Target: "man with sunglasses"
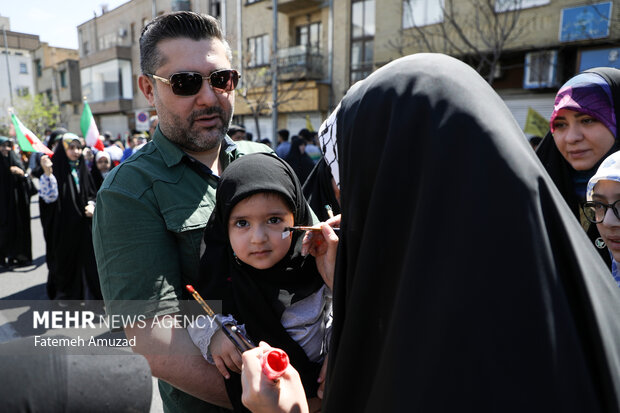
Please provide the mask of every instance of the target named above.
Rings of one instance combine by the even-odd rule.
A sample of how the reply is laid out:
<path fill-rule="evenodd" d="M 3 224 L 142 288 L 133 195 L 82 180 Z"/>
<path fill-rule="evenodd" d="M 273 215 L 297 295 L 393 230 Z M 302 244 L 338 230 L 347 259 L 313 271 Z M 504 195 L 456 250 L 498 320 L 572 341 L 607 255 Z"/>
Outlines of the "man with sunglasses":
<path fill-rule="evenodd" d="M 207 363 L 192 342 L 185 328 L 172 328 L 152 321 L 167 315 L 179 315 L 181 311 L 180 300 L 185 299 L 182 281 L 198 279 L 201 238 L 215 203 L 215 193 L 220 174 L 231 161 L 245 154 L 269 150 L 267 146 L 246 141 L 234 142 L 226 136 L 234 108 L 234 91 L 239 79 L 238 73 L 231 67 L 232 53 L 222 34 L 219 24 L 213 17 L 190 12 L 174 12 L 157 17 L 144 27 L 140 40 L 142 74 L 138 80 L 141 91 L 157 112 L 159 123 L 151 141 L 108 175 L 98 195 L 93 235 L 102 288 L 108 314 L 146 317 L 146 325 L 122 326 L 128 338 L 137 338 L 133 350 L 144 355 L 149 362 L 153 375 L 161 379 L 159 388 L 166 410 L 178 412 L 219 411 L 217 407 L 202 400 L 222 406 L 230 406 L 221 376 L 214 366 Z"/>

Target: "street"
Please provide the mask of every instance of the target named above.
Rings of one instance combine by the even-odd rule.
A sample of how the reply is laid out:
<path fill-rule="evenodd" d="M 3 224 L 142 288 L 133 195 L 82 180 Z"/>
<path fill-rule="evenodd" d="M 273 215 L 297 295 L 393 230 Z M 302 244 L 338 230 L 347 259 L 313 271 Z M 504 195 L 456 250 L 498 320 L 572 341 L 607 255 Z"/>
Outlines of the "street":
<path fill-rule="evenodd" d="M 39 197 L 34 195 L 31 199 L 31 223 L 33 264 L 28 266 L 13 268 L 0 267 L 0 343 L 8 342 L 19 338 L 37 335 L 41 337 L 50 337 L 60 335 L 73 335 L 68 329 L 34 329 L 32 313 L 34 308 L 49 308 L 50 302 L 46 294 L 47 267 L 45 261 L 45 243 L 39 218 Z M 159 413 L 163 412 L 162 402 L 158 391 L 157 380 L 153 378 L 153 390 L 150 413 Z M 104 328 L 100 328 L 100 335 L 125 337 L 122 333 L 111 334 Z"/>

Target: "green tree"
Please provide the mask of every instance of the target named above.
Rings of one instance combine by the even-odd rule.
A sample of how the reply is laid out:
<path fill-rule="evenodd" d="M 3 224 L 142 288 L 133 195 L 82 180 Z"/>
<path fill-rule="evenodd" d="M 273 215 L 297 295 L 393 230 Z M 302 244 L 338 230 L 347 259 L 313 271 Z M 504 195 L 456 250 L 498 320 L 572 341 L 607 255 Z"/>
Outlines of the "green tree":
<path fill-rule="evenodd" d="M 38 136 L 42 137 L 46 129 L 54 129 L 58 122 L 60 115 L 60 110 L 58 105 L 48 102 L 47 98 L 42 95 L 28 95 L 23 97 L 19 97 L 15 103 L 14 112 L 21 121 L 27 127 Z M 8 137 L 11 122 L 10 117 L 0 119 L 0 134 Z"/>

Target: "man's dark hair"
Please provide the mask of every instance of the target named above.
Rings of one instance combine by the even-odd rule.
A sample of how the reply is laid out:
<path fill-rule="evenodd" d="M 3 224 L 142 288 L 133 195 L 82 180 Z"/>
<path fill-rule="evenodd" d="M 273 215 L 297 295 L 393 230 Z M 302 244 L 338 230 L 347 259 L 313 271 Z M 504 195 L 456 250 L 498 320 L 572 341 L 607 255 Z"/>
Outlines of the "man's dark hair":
<path fill-rule="evenodd" d="M 278 134 L 282 139 L 284 141 L 288 141 L 290 133 L 289 134 L 289 130 L 285 129 L 278 130 Z"/>
<path fill-rule="evenodd" d="M 230 47 L 224 38 L 218 19 L 211 16 L 187 11 L 179 11 L 160 15 L 147 24 L 142 31 L 140 39 L 140 59 L 141 69 L 143 74 L 152 74 L 164 63 L 163 58 L 158 52 L 157 48 L 157 44 L 164 39 L 185 38 L 189 38 L 197 41 L 201 40 L 214 38 L 219 40 L 224 44 L 228 58 L 232 63 L 232 53 Z"/>

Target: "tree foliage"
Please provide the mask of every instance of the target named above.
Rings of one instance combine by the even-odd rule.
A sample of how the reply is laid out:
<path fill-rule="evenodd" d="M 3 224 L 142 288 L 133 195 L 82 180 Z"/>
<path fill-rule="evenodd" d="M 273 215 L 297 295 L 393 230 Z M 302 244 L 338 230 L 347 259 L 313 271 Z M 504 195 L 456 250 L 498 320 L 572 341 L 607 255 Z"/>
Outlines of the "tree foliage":
<path fill-rule="evenodd" d="M 39 137 L 43 136 L 45 129 L 54 129 L 56 126 L 60 117 L 60 110 L 58 105 L 48 102 L 47 98 L 42 95 L 29 95 L 17 98 L 13 111 L 23 124 L 27 127 Z M 11 121 L 9 116 L 1 120 L 0 125 L 0 135 L 9 136 L 11 128 Z"/>

